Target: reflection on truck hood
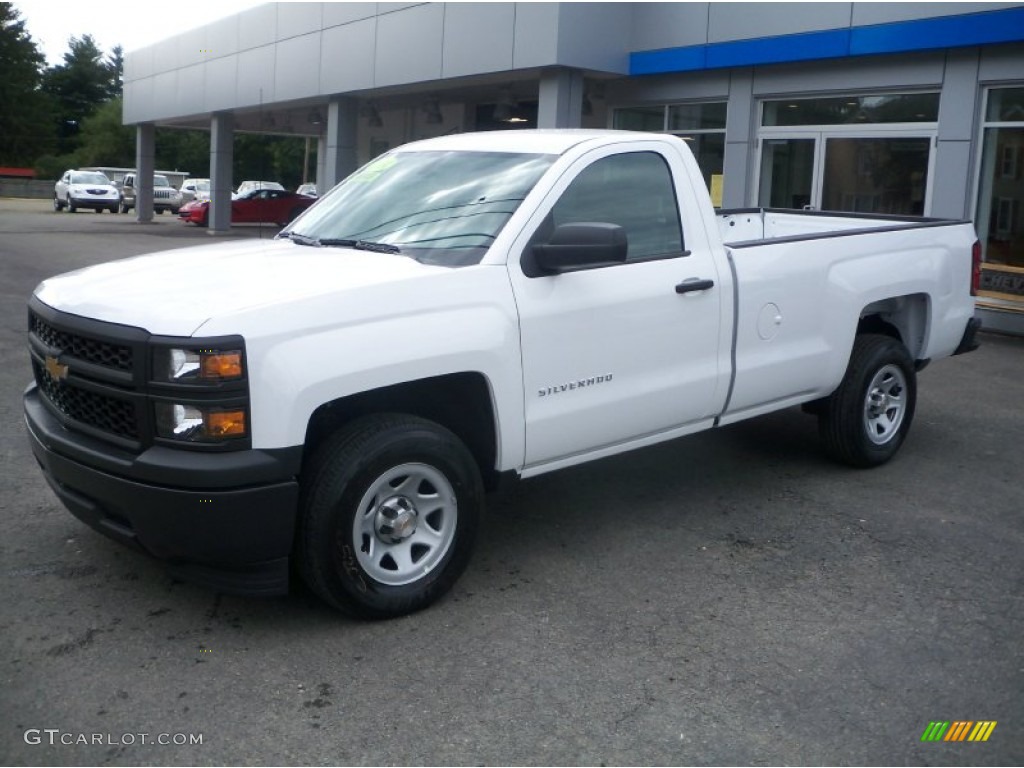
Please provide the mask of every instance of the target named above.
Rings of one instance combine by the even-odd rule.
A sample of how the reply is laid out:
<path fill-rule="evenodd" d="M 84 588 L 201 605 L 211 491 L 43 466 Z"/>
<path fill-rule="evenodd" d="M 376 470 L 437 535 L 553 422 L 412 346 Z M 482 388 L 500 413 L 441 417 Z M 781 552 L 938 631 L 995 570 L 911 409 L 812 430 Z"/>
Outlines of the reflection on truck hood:
<path fill-rule="evenodd" d="M 103 264 L 50 278 L 37 286 L 36 296 L 46 304 L 59 310 L 99 320 L 144 328 L 152 334 L 187 336 L 195 332 L 208 319 L 255 307 L 288 303 L 300 299 L 449 270 L 442 267 L 428 266 L 401 255 L 360 252 L 349 249 L 300 247 L 288 241 L 257 241 L 247 240 L 156 253 Z"/>

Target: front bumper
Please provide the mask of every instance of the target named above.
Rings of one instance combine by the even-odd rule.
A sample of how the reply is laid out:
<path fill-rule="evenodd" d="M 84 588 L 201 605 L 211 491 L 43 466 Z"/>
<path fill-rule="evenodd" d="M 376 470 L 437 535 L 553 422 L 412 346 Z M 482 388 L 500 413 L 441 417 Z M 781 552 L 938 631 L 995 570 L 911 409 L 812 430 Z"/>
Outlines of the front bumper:
<path fill-rule="evenodd" d="M 298 498 L 297 474 L 302 448 L 269 451 L 253 450 L 219 453 L 205 453 L 155 446 L 138 455 L 130 454 L 101 441 L 65 429 L 44 404 L 33 384 L 24 395 L 25 418 L 32 450 L 54 492 L 71 513 L 104 535 L 163 561 L 174 574 L 223 592 L 257 595 L 273 595 L 286 593 Z"/>

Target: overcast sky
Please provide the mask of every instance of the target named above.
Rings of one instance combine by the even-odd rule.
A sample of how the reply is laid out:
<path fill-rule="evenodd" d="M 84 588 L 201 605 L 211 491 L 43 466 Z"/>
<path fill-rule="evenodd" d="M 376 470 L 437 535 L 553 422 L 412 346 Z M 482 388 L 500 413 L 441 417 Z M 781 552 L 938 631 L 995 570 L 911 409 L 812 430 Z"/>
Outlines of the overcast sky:
<path fill-rule="evenodd" d="M 262 0 L 204 0 L 200 2 L 184 0 L 74 0 L 14 0 L 13 4 L 26 22 L 27 30 L 43 52 L 49 65 L 62 64 L 70 36 L 81 37 L 89 33 L 106 54 L 119 43 L 126 52 L 137 49 L 250 7 L 261 4 Z"/>

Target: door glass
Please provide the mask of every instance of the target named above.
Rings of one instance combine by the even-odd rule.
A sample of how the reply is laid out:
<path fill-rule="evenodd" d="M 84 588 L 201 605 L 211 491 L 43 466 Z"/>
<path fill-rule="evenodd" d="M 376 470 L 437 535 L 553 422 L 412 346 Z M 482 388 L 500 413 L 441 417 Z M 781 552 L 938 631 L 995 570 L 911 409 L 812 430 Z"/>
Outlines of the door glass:
<path fill-rule="evenodd" d="M 800 209 L 811 204 L 815 146 L 815 139 L 766 139 L 762 141 L 759 205 L 772 208 L 793 208 Z"/>
<path fill-rule="evenodd" d="M 826 138 L 824 177 L 821 206 L 822 210 L 919 216 L 924 214 L 930 146 L 931 142 L 928 137 L 914 138 Z"/>

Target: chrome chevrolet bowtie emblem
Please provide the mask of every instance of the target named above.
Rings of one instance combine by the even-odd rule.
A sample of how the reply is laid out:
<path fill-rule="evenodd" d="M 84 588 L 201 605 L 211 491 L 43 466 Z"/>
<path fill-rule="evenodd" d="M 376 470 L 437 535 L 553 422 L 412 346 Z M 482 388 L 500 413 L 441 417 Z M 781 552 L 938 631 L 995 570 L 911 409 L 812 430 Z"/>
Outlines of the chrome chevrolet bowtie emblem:
<path fill-rule="evenodd" d="M 67 365 L 61 364 L 56 357 L 47 356 L 45 360 L 45 366 L 46 370 L 53 379 L 58 380 L 63 380 L 67 378 L 69 369 Z"/>

